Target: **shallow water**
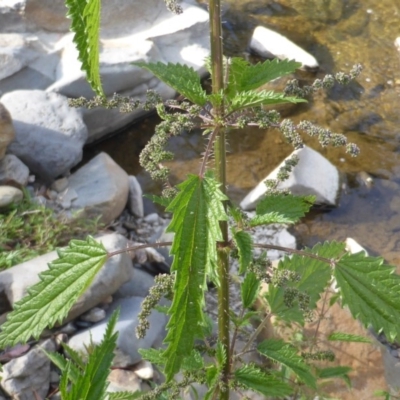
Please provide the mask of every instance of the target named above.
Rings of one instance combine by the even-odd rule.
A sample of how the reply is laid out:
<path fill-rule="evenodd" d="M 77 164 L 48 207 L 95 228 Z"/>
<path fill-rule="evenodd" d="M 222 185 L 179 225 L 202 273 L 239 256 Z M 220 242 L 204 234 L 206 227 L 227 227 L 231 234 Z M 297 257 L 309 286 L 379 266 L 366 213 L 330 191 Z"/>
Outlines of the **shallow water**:
<path fill-rule="evenodd" d="M 309 142 L 310 146 L 317 149 L 339 168 L 343 178 L 343 187 L 338 208 L 327 212 L 314 212 L 294 229 L 300 244 L 309 246 L 323 239 L 342 239 L 352 237 L 374 254 L 380 254 L 393 264 L 400 266 L 400 75 L 400 54 L 394 46 L 394 39 L 400 35 L 400 0 L 334 0 L 322 2 L 318 0 L 226 0 L 224 7 L 225 53 L 230 56 L 246 55 L 247 45 L 255 26 L 262 25 L 279 31 L 315 56 L 322 67 L 317 74 L 301 74 L 300 78 L 306 82 L 328 73 L 350 70 L 355 63 L 362 63 L 364 70 L 358 82 L 346 87 L 335 87 L 327 93 L 320 93 L 310 104 L 292 110 L 290 116 L 295 122 L 305 119 L 345 134 L 361 148 L 361 155 L 355 159 L 345 155 L 342 150 L 322 149 L 315 143 Z M 229 191 L 237 202 L 292 151 L 277 132 L 247 129 L 230 133 L 229 142 L 228 171 Z M 87 157 L 106 150 L 128 173 L 137 175 L 146 192 L 158 191 L 159 187 L 151 182 L 138 165 L 137 157 L 157 122 L 157 117 L 146 119 L 128 130 L 88 150 Z M 177 153 L 175 161 L 170 164 L 175 182 L 184 178 L 187 173 L 198 170 L 199 156 L 205 147 L 201 136 L 198 132 L 175 137 L 170 148 Z M 370 189 L 365 185 L 361 171 L 369 173 L 375 181 Z"/>

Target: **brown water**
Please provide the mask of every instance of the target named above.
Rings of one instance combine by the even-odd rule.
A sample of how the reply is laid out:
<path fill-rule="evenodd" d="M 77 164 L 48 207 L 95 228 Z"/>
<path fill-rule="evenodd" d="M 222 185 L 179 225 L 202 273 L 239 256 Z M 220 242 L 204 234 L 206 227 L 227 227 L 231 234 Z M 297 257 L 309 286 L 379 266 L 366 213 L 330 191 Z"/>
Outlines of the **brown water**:
<path fill-rule="evenodd" d="M 352 65 L 359 62 L 365 67 L 359 81 L 347 87 L 335 87 L 327 93 L 321 93 L 310 104 L 293 109 L 290 116 L 295 122 L 304 118 L 345 134 L 361 148 L 361 155 L 354 160 L 339 150 L 323 150 L 315 143 L 308 144 L 317 149 L 339 168 L 343 176 L 343 187 L 339 207 L 328 212 L 314 212 L 294 229 L 301 245 L 311 245 L 323 239 L 342 239 L 352 237 L 374 254 L 381 254 L 390 262 L 400 266 L 400 56 L 393 43 L 400 34 L 400 0 L 275 0 L 226 0 L 224 7 L 225 53 L 230 56 L 243 55 L 255 26 L 262 25 L 277 30 L 315 56 L 322 67 L 316 75 L 301 74 L 301 80 L 310 81 L 327 73 L 350 70 Z M 292 150 L 275 131 L 246 130 L 231 132 L 229 141 L 228 172 L 229 189 L 233 198 L 238 201 L 276 166 Z M 127 131 L 88 150 L 88 156 L 103 151 L 108 152 L 128 173 L 137 175 L 146 193 L 160 190 L 139 167 L 137 159 L 140 150 L 148 139 L 157 121 L 155 117 L 143 121 Z M 176 160 L 170 164 L 175 182 L 184 178 L 187 173 L 198 170 L 199 156 L 205 146 L 199 131 L 173 139 L 170 147 L 176 154 Z M 361 170 L 374 178 L 374 185 L 368 189 L 360 175 Z"/>

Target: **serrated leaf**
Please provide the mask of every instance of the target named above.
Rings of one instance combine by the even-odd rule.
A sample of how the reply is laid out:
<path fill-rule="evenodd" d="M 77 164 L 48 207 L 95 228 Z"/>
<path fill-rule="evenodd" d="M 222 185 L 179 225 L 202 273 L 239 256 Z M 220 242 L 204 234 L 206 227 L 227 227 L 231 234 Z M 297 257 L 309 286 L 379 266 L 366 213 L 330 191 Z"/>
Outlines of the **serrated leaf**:
<path fill-rule="evenodd" d="M 142 395 L 143 397 L 144 392 L 140 391 L 135 391 L 137 392 L 118 392 L 108 393 L 108 397 L 107 400 L 134 400 L 140 398 Z"/>
<path fill-rule="evenodd" d="M 329 264 L 320 260 L 294 254 L 291 258 L 287 257 L 280 261 L 277 269 L 278 272 L 287 270 L 296 272 L 300 278 L 298 281 L 290 281 L 286 283 L 285 287 L 296 288 L 301 292 L 306 293 L 310 296 L 309 309 L 315 309 L 317 302 L 331 279 L 331 270 Z M 304 320 L 303 312 L 299 309 L 298 305 L 288 308 L 284 301 L 284 287 L 269 285 L 268 292 L 266 292 L 265 297 L 270 307 L 272 313 L 284 321 L 291 323 L 296 322 L 303 324 Z M 335 242 L 326 242 L 323 244 L 318 244 L 311 249 L 304 249 L 304 251 L 329 259 L 334 259 L 340 256 L 344 251 L 344 244 Z"/>
<path fill-rule="evenodd" d="M 266 83 L 275 79 L 289 74 L 301 67 L 300 63 L 293 61 L 273 59 L 272 61 L 268 60 L 262 63 L 258 63 L 253 65 L 241 58 L 233 57 L 235 58 L 230 59 L 229 78 L 226 93 L 230 99 L 232 98 L 237 94 L 244 91 L 254 90 Z"/>
<path fill-rule="evenodd" d="M 245 308 L 250 308 L 254 303 L 256 299 L 260 289 L 260 281 L 253 272 L 246 273 L 246 275 L 244 280 L 241 285 L 241 294 L 243 306 Z"/>
<path fill-rule="evenodd" d="M 345 333 L 339 332 L 334 332 L 329 335 L 327 339 L 330 341 L 340 341 L 347 342 L 366 343 L 371 343 L 371 340 L 363 336 Z"/>
<path fill-rule="evenodd" d="M 158 204 L 166 208 L 171 203 L 172 199 L 160 196 L 153 195 L 149 194 L 146 194 L 142 196 L 146 198 L 147 198 L 153 202 L 153 203 Z"/>
<path fill-rule="evenodd" d="M 315 201 L 315 196 L 310 195 L 308 196 L 299 196 L 279 194 L 272 194 L 264 198 L 257 204 L 256 211 L 256 216 L 249 221 L 250 226 L 254 227 L 255 226 L 275 223 L 286 224 L 293 224 L 299 221 L 309 210 Z"/>
<path fill-rule="evenodd" d="M 240 230 L 235 230 L 234 228 L 232 229 L 233 239 L 237 248 L 239 256 L 239 274 L 244 274 L 246 271 L 248 266 L 252 260 L 252 240 L 251 235 L 247 232 Z"/>
<path fill-rule="evenodd" d="M 258 368 L 254 366 L 250 365 L 246 365 L 234 371 L 234 377 L 237 382 L 241 385 L 248 389 L 258 392 L 266 396 L 274 396 L 281 397 L 289 395 L 293 392 L 292 388 L 287 384 L 271 375 L 266 374 Z"/>
<path fill-rule="evenodd" d="M 85 363 L 80 354 L 69 346 L 69 345 L 65 343 L 61 343 L 62 347 L 66 356 L 72 360 L 75 365 L 76 366 L 82 370 L 85 368 Z"/>
<path fill-rule="evenodd" d="M 163 366 L 166 362 L 164 354 L 165 349 L 156 349 L 152 348 L 144 349 L 143 348 L 138 350 L 139 353 L 142 357 L 144 359 L 155 365 L 159 366 Z"/>
<path fill-rule="evenodd" d="M 117 310 L 112 315 L 107 325 L 104 337 L 101 343 L 89 354 L 88 361 L 83 372 L 79 376 L 76 382 L 72 383 L 68 396 L 62 400 L 74 400 L 78 399 L 83 400 L 102 400 L 106 398 L 106 390 L 108 386 L 107 378 L 110 372 L 114 355 L 118 334 L 117 332 L 113 333 L 117 321 L 119 317 L 119 311 Z"/>
<path fill-rule="evenodd" d="M 262 105 L 269 105 L 287 103 L 301 103 L 307 101 L 304 99 L 293 97 L 287 97 L 282 93 L 271 91 L 262 91 L 258 92 L 254 91 L 245 91 L 239 93 L 232 98 L 228 106 L 228 111 L 231 112 L 240 110 L 246 108 L 254 107 Z"/>
<path fill-rule="evenodd" d="M 58 368 L 59 368 L 62 373 L 66 373 L 66 379 L 74 383 L 76 382 L 78 378 L 82 371 L 78 367 L 74 365 L 68 360 L 60 354 L 59 353 L 47 352 L 43 350 L 42 350 L 54 365 Z"/>
<path fill-rule="evenodd" d="M 88 81 L 97 94 L 104 96 L 100 78 L 99 55 L 99 37 L 100 27 L 101 5 L 101 0 L 89 0 L 85 1 L 77 0 L 66 0 L 65 3 L 68 8 L 67 17 L 71 19 L 71 29 L 74 33 L 73 41 L 76 45 L 79 55 L 78 57 L 82 64 L 82 70 L 86 71 Z"/>
<path fill-rule="evenodd" d="M 2 326 L 2 330 L 0 334 L 0 348 L 26 342 L 33 336 L 36 340 L 47 326 L 51 327 L 57 322 L 61 322 L 67 315 L 70 309 L 91 283 L 107 259 L 107 252 L 102 244 L 97 243 L 93 238 L 88 237 L 86 241 L 72 240 L 67 248 L 58 251 L 59 258 L 49 264 L 49 269 L 39 274 L 40 282 L 31 287 L 28 291 L 28 295 L 14 304 L 14 309 L 8 316 L 7 320 Z"/>
<path fill-rule="evenodd" d="M 400 336 L 400 328 L 399 324 L 400 316 L 400 304 L 399 300 L 400 286 L 400 276 L 394 273 L 395 267 L 384 265 L 382 258 L 366 256 L 364 252 L 354 254 L 346 254 L 337 262 L 334 269 L 334 273 L 340 292 L 343 305 L 347 305 L 354 318 L 358 319 L 366 326 L 372 325 L 375 331 L 379 332 L 383 331 L 390 341 L 393 341 Z"/>
<path fill-rule="evenodd" d="M 270 339 L 264 341 L 257 346 L 257 350 L 262 354 L 271 359 L 287 367 L 302 381 L 309 387 L 316 389 L 316 381 L 310 370 L 310 368 L 298 354 L 296 349 L 289 344 L 284 342 L 283 340 L 274 339 Z"/>
<path fill-rule="evenodd" d="M 352 368 L 345 366 L 338 366 L 334 367 L 328 367 L 317 370 L 317 374 L 320 379 L 327 379 L 341 377 L 345 375 L 346 375 L 352 371 Z"/>
<path fill-rule="evenodd" d="M 227 357 L 226 350 L 222 343 L 219 341 L 218 340 L 216 352 L 216 357 L 218 364 L 219 369 L 221 369 L 225 364 Z"/>
<path fill-rule="evenodd" d="M 194 69 L 186 65 L 167 63 L 169 64 L 157 63 L 152 63 L 136 62 L 132 64 L 142 68 L 143 68 L 153 73 L 155 76 L 194 103 L 203 106 L 207 101 L 207 97 L 206 92 L 202 89 L 199 76 Z"/>
<path fill-rule="evenodd" d="M 201 327 L 204 323 L 203 310 L 207 276 L 215 275 L 217 256 L 216 242 L 222 239 L 219 222 L 227 219 L 222 203 L 227 197 L 220 191 L 218 183 L 209 174 L 202 179 L 198 176 L 190 175 L 187 180 L 178 186 L 179 192 L 166 210 L 174 213 L 173 218 L 166 231 L 175 233 L 174 241 L 170 253 L 175 257 L 170 270 L 176 274 L 174 289 L 174 296 L 170 311 L 171 316 L 167 326 L 168 332 L 165 342 L 169 344 L 165 352 L 167 360 L 165 370 L 168 380 L 172 379 L 173 375 L 178 372 L 184 357 L 191 352 L 195 338 L 202 334 Z"/>

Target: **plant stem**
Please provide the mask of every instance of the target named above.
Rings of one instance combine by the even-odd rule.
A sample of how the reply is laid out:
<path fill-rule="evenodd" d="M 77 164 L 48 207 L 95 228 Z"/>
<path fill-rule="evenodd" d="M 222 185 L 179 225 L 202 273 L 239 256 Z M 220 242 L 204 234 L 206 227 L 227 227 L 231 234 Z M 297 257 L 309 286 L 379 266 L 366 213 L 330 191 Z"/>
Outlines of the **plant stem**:
<path fill-rule="evenodd" d="M 218 274 L 219 278 L 218 299 L 218 320 L 219 340 L 226 352 L 226 360 L 222 369 L 223 373 L 222 380 L 225 384 L 225 390 L 219 390 L 219 400 L 229 400 L 229 390 L 228 381 L 230 373 L 230 364 L 231 360 L 229 340 L 229 265 L 228 228 L 227 221 L 220 222 L 223 245 L 218 250 Z M 223 76 L 223 58 L 222 35 L 221 10 L 220 0 L 209 0 L 210 26 L 211 64 L 212 74 L 212 90 L 213 94 L 221 93 L 224 87 Z M 215 128 L 220 132 L 214 144 L 215 164 L 215 170 L 216 178 L 221 185 L 222 192 L 226 193 L 226 161 L 225 132 L 221 124 L 224 111 L 224 105 L 223 103 L 213 109 L 213 114 L 216 124 Z"/>

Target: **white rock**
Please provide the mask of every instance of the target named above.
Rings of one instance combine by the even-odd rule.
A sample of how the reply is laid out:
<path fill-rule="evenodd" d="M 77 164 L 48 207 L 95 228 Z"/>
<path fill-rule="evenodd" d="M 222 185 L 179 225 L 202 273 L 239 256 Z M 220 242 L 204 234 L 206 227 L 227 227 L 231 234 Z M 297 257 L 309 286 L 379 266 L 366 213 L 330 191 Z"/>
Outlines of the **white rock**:
<path fill-rule="evenodd" d="M 4 184 L 11 183 L 16 184 L 22 187 L 26 186 L 28 182 L 29 174 L 29 170 L 27 166 L 14 155 L 8 153 L 0 162 L 0 184 Z"/>
<path fill-rule="evenodd" d="M 346 238 L 346 242 L 345 240 L 346 246 L 346 250 L 350 252 L 351 254 L 355 254 L 360 252 L 364 252 L 367 257 L 368 255 L 368 253 L 366 249 L 364 248 L 357 242 L 354 239 L 350 238 Z"/>
<path fill-rule="evenodd" d="M 121 369 L 112 369 L 107 379 L 110 383 L 107 389 L 108 393 L 129 391 L 130 392 L 135 392 L 141 390 L 141 380 L 133 371 Z"/>
<path fill-rule="evenodd" d="M 90 286 L 80 298 L 71 310 L 64 322 L 65 323 L 73 319 L 97 305 L 104 299 L 112 294 L 123 284 L 131 278 L 132 263 L 130 257 L 125 253 L 109 258 L 101 269 Z M 20 264 L 4 271 L 0 272 L 0 298 L 5 295 L 8 301 L 12 305 L 25 296 L 29 287 L 39 282 L 39 273 L 48 269 L 47 264 L 52 261 L 58 258 L 56 251 L 49 253 Z M 113 251 L 119 249 L 125 248 L 127 244 L 127 239 L 117 234 L 109 234 L 95 239 L 102 243 L 108 251 Z"/>
<path fill-rule="evenodd" d="M 2 103 L 8 108 L 14 121 L 14 126 L 16 133 L 16 138 L 9 147 L 8 152 L 16 155 L 28 166 L 30 170 L 44 179 L 51 180 L 58 176 L 66 173 L 82 159 L 82 149 L 87 137 L 87 130 L 78 111 L 68 106 L 67 98 L 55 93 L 48 93 L 41 91 L 16 91 L 5 94 L 1 99 Z"/>
<path fill-rule="evenodd" d="M 309 147 L 305 146 L 301 149 L 295 150 L 292 154 L 298 155 L 299 163 L 292 171 L 288 179 L 279 184 L 278 189 L 288 189 L 295 195 L 316 195 L 316 204 L 325 204 L 333 206 L 336 205 L 339 191 L 339 174 L 337 168 L 333 165 L 324 157 Z M 263 181 L 270 179 L 276 179 L 280 166 L 285 164 L 283 162 L 254 188 L 242 201 L 239 205 L 245 210 L 251 210 L 255 208 L 258 202 L 266 192 L 267 188 Z"/>
<path fill-rule="evenodd" d="M 48 352 L 55 351 L 55 344 L 50 338 L 33 349 L 27 354 L 12 360 L 3 366 L 2 377 L 0 385 L 5 392 L 13 398 L 21 400 L 31 400 L 35 397 L 34 392 L 42 398 L 46 397 L 49 389 L 50 379 L 50 359 L 44 353 L 41 348 Z"/>
<path fill-rule="evenodd" d="M 400 37 L 397 37 L 395 40 L 394 45 L 395 43 L 395 47 L 398 48 L 396 49 L 400 51 Z"/>
<path fill-rule="evenodd" d="M 294 60 L 301 63 L 303 68 L 315 69 L 319 67 L 317 60 L 310 54 L 282 35 L 274 31 L 261 26 L 255 27 L 249 47 L 263 57 L 268 58 L 274 58 Z"/>
<path fill-rule="evenodd" d="M 0 186 L 0 208 L 1 208 L 5 207 L 13 203 L 17 203 L 21 201 L 23 198 L 23 193 L 20 189 L 10 186 Z"/>
<path fill-rule="evenodd" d="M 124 367 L 138 363 L 142 359 L 137 349 L 144 348 L 150 348 L 154 342 L 164 336 L 164 329 L 167 319 L 165 315 L 153 310 L 148 319 L 150 323 L 150 327 L 144 339 L 137 339 L 134 332 L 138 324 L 137 316 L 141 309 L 142 297 L 132 297 L 116 300 L 107 311 L 107 319 L 102 321 L 87 329 L 78 333 L 70 339 L 69 344 L 74 350 L 85 352 L 91 342 L 94 344 L 99 344 L 103 338 L 108 320 L 115 309 L 120 306 L 120 316 L 117 322 L 115 330 L 119 332 L 117 343 L 117 349 L 113 364 L 115 366 Z"/>
<path fill-rule="evenodd" d="M 121 214 L 127 202 L 129 189 L 129 181 L 128 176 L 124 170 L 120 167 L 105 153 L 101 153 L 90 161 L 70 176 L 68 190 L 75 191 L 77 195 L 76 199 L 72 201 L 71 208 L 77 210 L 83 210 L 83 213 L 88 216 L 101 216 L 101 221 L 107 224 L 111 222 Z"/>
<path fill-rule="evenodd" d="M 131 214 L 139 218 L 144 216 L 143 197 L 142 189 L 138 181 L 135 176 L 129 176 L 129 188 L 128 207 Z"/>
<path fill-rule="evenodd" d="M 146 360 L 142 360 L 136 365 L 135 366 L 134 371 L 136 375 L 140 378 L 144 380 L 150 380 L 153 378 L 154 374 L 154 370 L 152 365 L 150 362 Z"/>

